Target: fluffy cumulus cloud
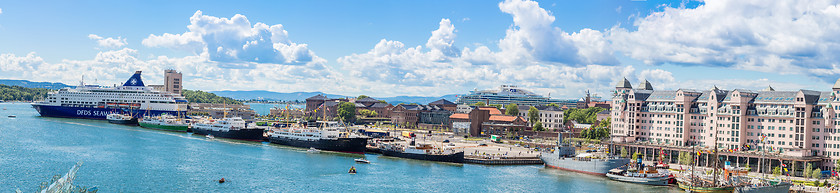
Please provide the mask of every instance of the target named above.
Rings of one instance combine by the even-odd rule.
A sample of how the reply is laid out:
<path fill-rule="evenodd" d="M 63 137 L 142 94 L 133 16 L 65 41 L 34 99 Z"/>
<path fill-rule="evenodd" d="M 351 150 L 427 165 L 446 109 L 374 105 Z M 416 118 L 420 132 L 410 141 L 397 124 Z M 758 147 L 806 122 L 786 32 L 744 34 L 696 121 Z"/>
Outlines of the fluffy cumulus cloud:
<path fill-rule="evenodd" d="M 509 0 L 499 4 L 500 11 L 512 15 L 513 25 L 506 31 L 506 35 L 498 41 L 498 50 L 495 51 L 484 45 L 473 48 L 458 48 L 455 39 L 457 30 L 449 19 L 441 19 L 438 28 L 432 32 L 425 46 L 408 46 L 399 41 L 382 39 L 368 52 L 341 57 L 337 60 L 344 70 L 359 82 L 358 88 L 370 92 L 376 92 L 388 94 L 409 94 L 430 95 L 462 92 L 476 88 L 484 89 L 496 87 L 500 84 L 515 84 L 530 88 L 542 94 L 552 93 L 573 96 L 581 93 L 587 88 L 607 89 L 615 77 L 632 76 L 634 70 L 633 66 L 620 66 L 609 47 L 604 33 L 594 30 L 586 29 L 570 34 L 556 27 L 551 27 L 556 18 L 534 1 Z M 364 84 L 377 84 L 379 89 L 360 86 Z M 391 87 L 400 87 L 405 89 L 395 90 Z"/>
<path fill-rule="evenodd" d="M 104 38 L 100 36 L 94 34 L 90 34 L 89 33 L 88 38 L 92 40 L 96 40 L 99 47 L 113 49 L 122 47 L 126 45 L 127 44 L 126 39 L 122 38 L 123 37 L 114 38 L 108 37 L 110 38 Z"/>
<path fill-rule="evenodd" d="M 181 57 L 158 56 L 142 54 L 137 50 L 126 47 L 125 38 L 106 38 L 90 33 L 89 38 L 97 41 L 100 48 L 105 48 L 87 60 L 62 60 L 58 62 L 47 62 L 35 53 L 31 53 L 21 56 L 13 54 L 0 54 L 0 77 L 7 79 L 21 79 L 76 84 L 84 74 L 87 84 L 96 83 L 106 85 L 116 84 L 125 81 L 135 70 L 143 71 L 146 84 L 162 84 L 164 69 L 175 69 L 185 74 L 184 89 L 217 90 L 232 89 L 236 90 L 315 91 L 336 87 L 337 76 L 324 65 L 325 60 L 317 57 L 302 44 L 292 43 L 287 37 L 287 32 L 279 25 L 270 26 L 260 23 L 252 25 L 243 15 L 237 15 L 230 19 L 207 16 L 197 12 L 191 19 L 190 31 L 180 34 L 152 35 L 143 41 L 145 46 L 201 50 L 192 55 Z"/>
<path fill-rule="evenodd" d="M 268 63 L 279 64 L 304 65 L 308 63 L 326 63 L 324 59 L 320 58 L 304 44 L 300 44 L 290 41 L 288 33 L 281 24 L 269 25 L 259 22 L 253 24 L 243 15 L 237 14 L 230 18 L 223 18 L 205 15 L 201 11 L 197 11 L 190 19 L 190 23 L 187 27 L 189 31 L 179 34 L 165 33 L 161 35 L 152 34 L 142 41 L 143 45 L 150 47 L 161 47 L 190 50 L 199 53 L 206 53 L 210 60 L 230 64 Z"/>
<path fill-rule="evenodd" d="M 829 0 L 807 1 L 775 1 L 771 2 L 756 0 L 733 1 L 717 0 L 708 0 L 702 5 L 695 8 L 668 8 L 639 19 L 633 24 L 638 30 L 630 30 L 618 27 L 609 30 L 609 38 L 614 48 L 633 58 L 652 64 L 671 63 L 681 65 L 695 65 L 731 68 L 774 73 L 815 75 L 833 82 L 840 73 L 838 66 L 840 47 L 840 9 L 837 1 Z"/>

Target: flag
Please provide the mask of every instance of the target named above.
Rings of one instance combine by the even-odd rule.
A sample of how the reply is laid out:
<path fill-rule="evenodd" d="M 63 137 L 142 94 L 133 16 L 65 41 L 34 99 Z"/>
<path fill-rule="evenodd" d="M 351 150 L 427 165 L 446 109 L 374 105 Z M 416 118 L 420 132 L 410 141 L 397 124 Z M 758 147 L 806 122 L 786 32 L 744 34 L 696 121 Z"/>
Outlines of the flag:
<path fill-rule="evenodd" d="M 783 167 L 787 167 L 786 164 L 782 163 L 781 166 Z"/>
<path fill-rule="evenodd" d="M 698 151 L 697 154 L 699 157 L 701 155 L 701 151 Z"/>
<path fill-rule="evenodd" d="M 786 168 L 783 169 L 785 170 L 783 171 L 788 172 L 788 169 Z"/>

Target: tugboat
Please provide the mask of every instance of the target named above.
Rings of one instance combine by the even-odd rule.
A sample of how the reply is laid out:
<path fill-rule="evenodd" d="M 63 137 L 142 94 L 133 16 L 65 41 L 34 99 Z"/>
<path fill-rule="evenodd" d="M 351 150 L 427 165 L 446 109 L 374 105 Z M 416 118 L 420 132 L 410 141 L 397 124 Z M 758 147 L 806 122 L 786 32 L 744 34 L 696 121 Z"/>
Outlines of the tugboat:
<path fill-rule="evenodd" d="M 611 170 L 605 175 L 609 178 L 613 180 L 634 183 L 649 185 L 655 185 L 664 186 L 669 185 L 669 183 L 673 177 L 667 173 L 660 173 L 655 167 L 651 166 L 644 166 L 641 161 L 641 158 L 639 158 L 636 163 L 624 166 Z"/>
<path fill-rule="evenodd" d="M 137 125 L 138 123 L 137 119 L 130 115 L 114 113 L 111 113 L 106 116 L 107 121 L 110 123 L 116 124 L 133 125 Z"/>
<path fill-rule="evenodd" d="M 339 152 L 363 154 L 365 153 L 368 138 L 348 132 L 343 132 L 344 128 L 337 122 L 310 122 L 304 125 L 302 124 L 294 124 L 283 127 L 273 128 L 268 131 L 268 138 L 270 142 L 282 145 L 305 148 L 314 148 L 319 150 Z"/>
<path fill-rule="evenodd" d="M 412 140 L 408 146 L 397 143 L 389 143 L 381 144 L 380 149 L 382 155 L 387 156 L 421 160 L 457 163 L 464 163 L 464 151 L 457 151 L 451 148 L 436 148 L 429 144 L 425 144 L 415 143 L 413 136 Z"/>
<path fill-rule="evenodd" d="M 558 144 L 552 153 L 541 153 L 540 158 L 544 163 L 546 167 L 594 175 L 598 175 L 603 176 L 612 169 L 628 164 L 630 160 L 625 158 L 611 157 L 606 155 L 600 156 L 596 156 L 593 154 L 576 154 L 576 148 L 570 144 L 563 142 L 563 133 L 558 133 Z"/>
<path fill-rule="evenodd" d="M 205 135 L 224 138 L 254 141 L 262 141 L 264 131 L 264 127 L 259 127 L 252 123 L 248 125 L 241 117 L 234 117 L 232 118 L 225 118 L 221 120 L 206 119 L 192 124 L 192 130 L 194 134 Z"/>
<path fill-rule="evenodd" d="M 186 132 L 189 126 L 187 121 L 171 115 L 163 114 L 159 116 L 144 116 L 143 119 L 139 121 L 139 126 L 146 128 L 162 130 L 182 132 Z"/>

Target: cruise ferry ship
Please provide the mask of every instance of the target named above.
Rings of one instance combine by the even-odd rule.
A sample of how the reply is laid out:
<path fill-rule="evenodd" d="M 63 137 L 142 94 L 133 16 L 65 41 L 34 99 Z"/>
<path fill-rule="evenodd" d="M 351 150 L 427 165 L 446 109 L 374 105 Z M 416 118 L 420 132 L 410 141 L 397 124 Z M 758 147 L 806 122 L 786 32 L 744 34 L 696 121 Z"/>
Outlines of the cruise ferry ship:
<path fill-rule="evenodd" d="M 150 87 L 145 86 L 141 78 L 141 71 L 138 71 L 121 86 L 115 86 L 111 87 L 94 85 L 85 85 L 83 81 L 81 85 L 75 88 L 63 88 L 56 91 L 50 92 L 45 100 L 33 103 L 32 106 L 38 111 L 41 116 L 48 117 L 78 118 L 93 119 L 105 119 L 108 114 L 116 113 L 123 114 L 130 114 L 138 118 L 145 116 L 156 116 L 164 113 L 171 114 L 185 114 L 188 101 L 183 97 L 177 94 L 154 90 Z"/>
<path fill-rule="evenodd" d="M 470 94 L 461 96 L 456 100 L 456 104 L 473 104 L 478 102 L 482 102 L 488 104 L 499 104 L 506 105 L 514 103 L 520 106 L 536 106 L 547 105 L 552 103 L 559 104 L 563 103 L 560 100 L 542 96 L 513 85 L 501 85 L 498 90 L 476 90 L 470 91 Z"/>
<path fill-rule="evenodd" d="M 268 138 L 270 142 L 282 145 L 306 148 L 313 148 L 321 150 L 330 151 L 350 153 L 364 154 L 366 147 L 368 138 L 347 132 L 342 132 L 343 129 L 338 122 L 316 122 L 309 124 L 304 125 L 298 124 L 288 125 L 284 127 L 277 128 L 273 128 L 268 131 Z"/>

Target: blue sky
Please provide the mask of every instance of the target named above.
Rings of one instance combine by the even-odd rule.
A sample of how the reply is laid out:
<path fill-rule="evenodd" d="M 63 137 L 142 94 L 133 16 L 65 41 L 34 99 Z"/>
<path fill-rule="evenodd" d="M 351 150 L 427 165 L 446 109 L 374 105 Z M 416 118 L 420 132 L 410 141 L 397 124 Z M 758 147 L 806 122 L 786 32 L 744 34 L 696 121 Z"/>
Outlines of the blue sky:
<path fill-rule="evenodd" d="M 833 54 L 840 50 L 840 9 L 837 1 L 788 2 L 736 1 L 597 1 L 256 1 L 234 2 L 208 1 L 75 1 L 0 1 L 0 79 L 20 79 L 76 84 L 82 74 L 100 84 L 111 84 L 122 81 L 136 70 L 143 70 L 148 83 L 160 82 L 163 69 L 172 68 L 184 72 L 186 89 L 215 90 L 267 90 L 280 92 L 321 91 L 335 94 L 385 96 L 410 95 L 434 96 L 463 93 L 475 89 L 490 89 L 502 84 L 516 84 L 539 93 L 564 98 L 578 97 L 587 89 L 604 96 L 624 76 L 635 85 L 644 78 L 650 80 L 656 89 L 710 88 L 714 85 L 728 89 L 762 89 L 770 84 L 779 90 L 815 89 L 827 91 L 839 76 L 838 57 Z"/>

